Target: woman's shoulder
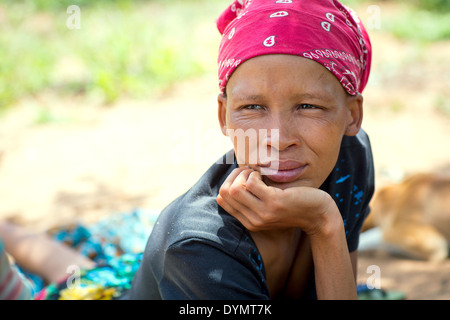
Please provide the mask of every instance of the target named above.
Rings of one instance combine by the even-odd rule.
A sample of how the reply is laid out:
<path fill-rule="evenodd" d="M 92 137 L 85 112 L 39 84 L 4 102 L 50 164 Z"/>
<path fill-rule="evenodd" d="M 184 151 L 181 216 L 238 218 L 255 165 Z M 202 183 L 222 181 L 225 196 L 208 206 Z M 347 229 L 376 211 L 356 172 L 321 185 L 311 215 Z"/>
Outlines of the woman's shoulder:
<path fill-rule="evenodd" d="M 216 196 L 204 194 L 198 194 L 192 195 L 188 193 L 173 202 L 165 209 L 161 213 L 152 231 L 152 236 L 164 241 L 163 246 L 166 248 L 178 242 L 190 239 L 204 240 L 226 246 L 237 245 L 236 242 L 242 238 L 245 229 L 238 220 L 231 216 L 220 207 L 215 200 Z"/>
<path fill-rule="evenodd" d="M 176 199 L 165 208 L 161 213 L 153 228 L 150 240 L 157 244 L 161 248 L 167 248 L 177 243 L 191 239 L 213 243 L 224 247 L 233 250 L 238 246 L 241 239 L 245 239 L 245 235 L 247 231 L 238 220 L 231 216 L 218 205 L 216 200 L 220 187 L 225 179 L 236 166 L 235 164 L 215 163 L 188 191 Z"/>

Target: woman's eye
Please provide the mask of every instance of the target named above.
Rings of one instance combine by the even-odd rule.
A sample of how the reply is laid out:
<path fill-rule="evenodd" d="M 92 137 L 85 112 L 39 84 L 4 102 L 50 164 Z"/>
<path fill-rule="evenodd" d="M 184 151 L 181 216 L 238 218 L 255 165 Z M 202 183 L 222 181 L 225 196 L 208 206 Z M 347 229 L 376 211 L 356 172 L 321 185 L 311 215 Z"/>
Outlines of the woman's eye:
<path fill-rule="evenodd" d="M 242 107 L 242 109 L 251 110 L 260 110 L 264 109 L 263 106 L 254 104 L 252 105 L 246 105 Z"/>
<path fill-rule="evenodd" d="M 318 107 L 314 105 L 306 104 L 301 104 L 296 107 L 299 109 L 317 109 Z"/>

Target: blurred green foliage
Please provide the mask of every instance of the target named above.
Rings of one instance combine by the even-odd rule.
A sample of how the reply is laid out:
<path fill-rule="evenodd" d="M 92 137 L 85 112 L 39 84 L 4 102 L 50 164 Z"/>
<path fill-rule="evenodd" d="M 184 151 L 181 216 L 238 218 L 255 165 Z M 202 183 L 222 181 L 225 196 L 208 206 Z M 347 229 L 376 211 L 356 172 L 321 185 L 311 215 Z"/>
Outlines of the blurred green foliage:
<path fill-rule="evenodd" d="M 122 96 L 145 97 L 169 88 L 173 83 L 209 72 L 215 72 L 219 34 L 215 27 L 215 19 L 232 0 L 36 0 L 3 0 L 0 4 L 0 111 L 21 98 L 49 90 L 62 94 L 92 96 L 105 103 L 112 103 Z M 450 0 L 413 0 L 409 1 L 391 0 L 404 5 L 404 10 L 394 16 L 382 12 L 382 32 L 389 32 L 402 39 L 427 42 L 450 39 Z M 65 23 L 70 15 L 66 9 L 71 5 L 78 5 L 81 10 L 81 28 L 70 30 Z M 346 4 L 362 8 L 387 1 L 341 0 Z"/>
<path fill-rule="evenodd" d="M 420 9 L 432 11 L 440 13 L 446 12 L 450 12 L 450 0 L 406 0 L 408 1 L 402 0 L 344 0 L 339 0 L 343 3 L 350 6 L 354 6 L 362 4 L 371 5 L 392 2 L 400 4 L 406 4 L 415 8 Z"/>
<path fill-rule="evenodd" d="M 365 9 L 373 5 L 394 4 L 398 6 L 395 14 L 384 11 L 390 8 L 380 10 L 382 30 L 381 31 L 390 33 L 400 39 L 425 43 L 429 43 L 437 41 L 450 40 L 450 0 L 410 0 L 406 1 L 402 0 L 340 0 L 345 4 L 355 8 L 362 17 Z"/>
<path fill-rule="evenodd" d="M 406 8 L 405 11 L 394 19 L 386 19 L 384 22 L 386 29 L 395 36 L 401 39 L 410 40 L 427 43 L 450 39 L 450 13 L 437 13 L 425 10 L 421 10 L 409 8 Z"/>
<path fill-rule="evenodd" d="M 439 12 L 449 12 L 450 10 L 450 1 L 448 0 L 411 0 L 412 3 L 426 10 L 429 10 Z"/>
<path fill-rule="evenodd" d="M 210 71 L 216 68 L 217 46 L 220 36 L 215 27 L 215 19 L 228 1 L 190 0 L 153 1 L 109 0 L 100 0 L 94 1 L 80 0 L 49 1 L 45 0 L 5 0 L 0 6 L 0 96 L 0 109 L 12 104 L 19 98 L 39 93 L 43 90 L 55 90 L 61 94 L 75 94 L 94 95 L 105 103 L 113 103 L 119 96 L 126 95 L 134 97 L 148 96 L 157 91 L 165 89 L 175 82 Z M 80 29 L 69 29 L 65 23 L 71 14 L 66 12 L 67 7 L 74 4 L 80 5 Z"/>
<path fill-rule="evenodd" d="M 19 4 L 22 6 L 27 8 L 32 11 L 47 11 L 54 12 L 58 11 L 65 10 L 71 5 L 77 5 L 84 8 L 101 7 L 107 7 L 111 5 L 122 9 L 127 8 L 131 8 L 137 4 L 145 2 L 156 2 L 163 3 L 168 1 L 158 0 L 94 0 L 96 1 L 88 0 L 3 0 L 2 2 L 8 5 L 15 4 Z M 186 0 L 189 2 L 200 2 L 198 1 L 194 1 Z"/>

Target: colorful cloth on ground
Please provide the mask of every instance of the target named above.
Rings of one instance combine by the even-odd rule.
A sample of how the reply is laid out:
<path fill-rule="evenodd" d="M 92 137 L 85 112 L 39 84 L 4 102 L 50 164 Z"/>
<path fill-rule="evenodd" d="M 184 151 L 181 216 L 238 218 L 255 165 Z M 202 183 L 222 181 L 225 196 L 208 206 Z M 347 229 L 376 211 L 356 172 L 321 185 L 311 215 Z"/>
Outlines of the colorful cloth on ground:
<path fill-rule="evenodd" d="M 35 298 L 37 300 L 104 300 L 119 299 L 130 289 L 132 280 L 142 260 L 142 252 L 135 254 L 124 254 L 119 257 L 114 257 L 108 260 L 108 264 L 99 264 L 95 268 L 87 270 L 71 269 L 74 273 L 69 276 L 58 283 L 51 284 L 43 289 Z"/>
<path fill-rule="evenodd" d="M 33 289 L 31 284 L 28 279 L 25 278 L 15 266 L 10 263 L 7 255 L 5 250 L 3 241 L 0 238 L 0 300 L 28 300 L 32 298 Z"/>
<path fill-rule="evenodd" d="M 235 69 L 243 62 L 257 56 L 271 54 L 290 54 L 314 60 L 322 65 L 335 75 L 347 92 L 352 95 L 362 92 L 368 80 L 371 63 L 371 46 L 369 37 L 362 23 L 353 11 L 336 0 L 236 0 L 224 11 L 217 21 L 217 26 L 223 37 L 220 45 L 218 61 L 219 67 L 219 86 L 223 93 L 228 80 Z"/>
<path fill-rule="evenodd" d="M 403 292 L 399 291 L 390 290 L 386 290 L 379 288 L 370 287 L 366 284 L 359 284 L 357 287 L 358 300 L 405 300 L 406 296 Z"/>
<path fill-rule="evenodd" d="M 97 263 L 95 268 L 87 270 L 79 270 L 74 266 L 67 278 L 43 288 L 36 297 L 37 300 L 96 300 L 119 299 L 130 288 L 133 277 L 140 265 L 143 251 L 159 212 L 153 211 L 136 210 L 131 213 L 111 215 L 90 226 L 84 226 L 80 224 L 51 230 L 50 234 L 56 239 L 74 248 Z"/>

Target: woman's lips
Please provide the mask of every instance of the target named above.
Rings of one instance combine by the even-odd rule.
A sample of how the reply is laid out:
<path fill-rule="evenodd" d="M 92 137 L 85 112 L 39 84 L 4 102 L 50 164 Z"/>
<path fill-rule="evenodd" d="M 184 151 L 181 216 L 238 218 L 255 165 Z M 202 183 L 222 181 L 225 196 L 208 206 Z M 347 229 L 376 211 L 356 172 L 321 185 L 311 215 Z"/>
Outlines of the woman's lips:
<path fill-rule="evenodd" d="M 287 160 L 287 161 L 272 162 L 268 165 L 263 165 L 259 166 L 261 170 L 260 174 L 264 175 L 271 180 L 275 182 L 282 183 L 291 182 L 299 178 L 307 167 L 307 165 L 296 161 Z"/>

